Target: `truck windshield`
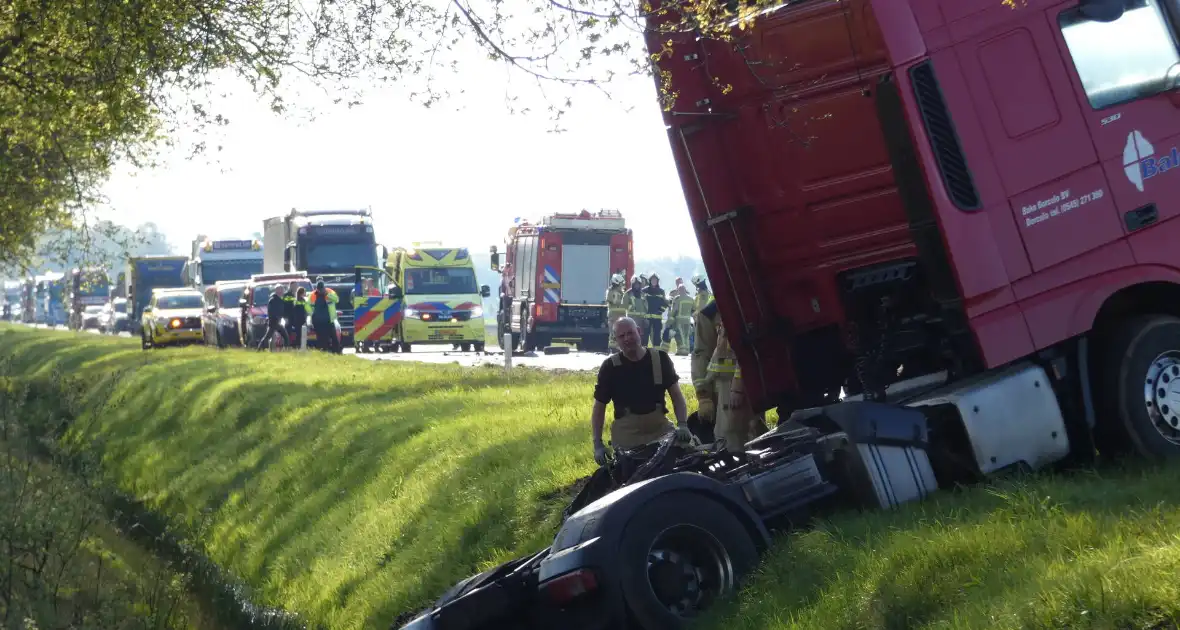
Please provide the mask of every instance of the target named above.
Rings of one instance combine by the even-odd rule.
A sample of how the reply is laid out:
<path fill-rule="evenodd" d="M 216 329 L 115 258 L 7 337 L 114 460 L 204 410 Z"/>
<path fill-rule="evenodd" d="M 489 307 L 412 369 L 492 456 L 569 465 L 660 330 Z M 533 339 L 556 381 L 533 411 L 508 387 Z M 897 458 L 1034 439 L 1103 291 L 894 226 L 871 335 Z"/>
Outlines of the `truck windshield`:
<path fill-rule="evenodd" d="M 114 303 L 114 311 L 118 313 L 127 313 L 127 303 L 124 301 Z"/>
<path fill-rule="evenodd" d="M 263 262 L 260 258 L 255 260 L 225 260 L 201 261 L 201 279 L 203 284 L 208 285 L 220 281 L 243 280 L 249 279 L 252 274 L 263 273 Z"/>
<path fill-rule="evenodd" d="M 310 275 L 321 273 L 345 273 L 352 274 L 356 266 L 377 266 L 375 244 L 369 240 L 360 242 L 333 242 L 307 243 L 304 256 L 304 267 Z"/>
<path fill-rule="evenodd" d="M 474 270 L 470 268 L 410 268 L 405 271 L 406 294 L 425 295 L 460 294 L 469 294 L 478 293 L 477 282 Z"/>
<path fill-rule="evenodd" d="M 170 296 L 163 296 L 158 299 L 157 304 L 157 309 L 194 309 L 201 308 L 202 304 L 202 297 L 199 295 L 174 295 Z"/>

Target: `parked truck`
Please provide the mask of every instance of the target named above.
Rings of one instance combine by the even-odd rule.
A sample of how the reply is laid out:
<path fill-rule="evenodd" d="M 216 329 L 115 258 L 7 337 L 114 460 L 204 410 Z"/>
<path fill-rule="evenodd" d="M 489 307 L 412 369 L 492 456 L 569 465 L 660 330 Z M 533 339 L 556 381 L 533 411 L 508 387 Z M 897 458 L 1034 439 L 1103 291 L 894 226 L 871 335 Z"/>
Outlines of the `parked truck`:
<path fill-rule="evenodd" d="M 149 303 L 153 289 L 162 288 L 177 288 L 186 286 L 183 271 L 188 260 L 186 256 L 152 255 L 130 258 L 126 275 L 127 284 L 126 295 L 131 306 L 128 318 L 133 330 L 137 329 L 142 319 L 144 307 Z"/>
<path fill-rule="evenodd" d="M 264 220 L 263 242 L 269 244 L 264 250 L 263 273 L 306 272 L 310 279 L 322 278 L 338 295 L 337 314 L 342 336 L 342 347 L 353 346 L 354 318 L 352 292 L 356 267 L 380 267 L 384 262 L 383 248 L 376 244 L 371 210 L 334 210 L 300 211 L 293 208 L 289 214 Z"/>
<path fill-rule="evenodd" d="M 203 292 L 208 287 L 219 281 L 249 280 L 253 274 L 263 273 L 264 248 L 263 243 L 257 239 L 250 238 L 226 239 L 213 239 L 205 235 L 200 235 L 191 242 L 191 253 L 184 270 L 184 276 L 186 284 Z"/>
<path fill-rule="evenodd" d="M 83 314 L 88 306 L 100 306 L 107 303 L 110 298 L 110 282 L 106 270 L 98 267 L 73 268 L 69 275 L 68 285 L 69 325 L 70 330 L 79 330 L 83 328 Z"/>
<path fill-rule="evenodd" d="M 497 340 L 510 333 L 514 348 L 528 352 L 559 342 L 576 344 L 582 350 L 607 351 L 609 343 L 608 312 L 605 298 L 611 275 L 618 272 L 629 278 L 634 270 L 632 234 L 619 211 L 605 210 L 593 213 L 584 210 L 579 213 L 555 213 L 544 217 L 536 223 L 526 221 L 510 228 L 506 239 L 503 268 L 496 245 L 491 247 L 491 268 L 502 274 L 497 322 Z"/>
<path fill-rule="evenodd" d="M 747 397 L 758 411 L 777 407 L 783 422 L 753 441 L 720 450 L 674 449 L 663 443 L 619 454 L 613 473 L 576 499 L 550 547 L 464 580 L 406 627 L 411 628 L 676 628 L 738 585 L 768 543 L 768 529 L 797 525 L 828 508 L 887 508 L 1016 467 L 1034 470 L 1116 452 L 1158 461 L 1180 455 L 1180 222 L 1179 122 L 1173 69 L 1180 63 L 1173 13 L 1157 0 L 1031 0 L 1010 6 L 991 0 L 806 0 L 769 7 L 726 42 L 664 27 L 682 16 L 653 10 L 647 43 L 678 101 L 664 115 L 673 155 L 724 327 L 738 356 Z"/>

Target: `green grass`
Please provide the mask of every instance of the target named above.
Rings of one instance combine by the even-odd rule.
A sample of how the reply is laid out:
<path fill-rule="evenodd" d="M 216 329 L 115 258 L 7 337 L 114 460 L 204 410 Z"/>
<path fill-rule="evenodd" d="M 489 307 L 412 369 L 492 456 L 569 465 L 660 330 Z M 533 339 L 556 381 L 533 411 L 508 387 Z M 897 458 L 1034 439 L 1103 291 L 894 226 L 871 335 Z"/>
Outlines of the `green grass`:
<path fill-rule="evenodd" d="M 945 492 L 892 513 L 845 515 L 779 540 L 738 601 L 713 612 L 707 625 L 726 629 L 965 628 L 1176 628 L 1180 607 L 1180 466 L 1148 469 L 1112 468 L 1063 476 L 1007 480 L 957 493 Z"/>
<path fill-rule="evenodd" d="M 566 500 L 559 491 L 592 470 L 586 425 L 592 374 L 554 375 L 523 369 L 509 379 L 498 369 L 357 360 L 352 357 L 271 355 L 195 348 L 144 353 L 134 341 L 0 327 L 0 352 L 14 358 L 20 370 L 38 379 L 54 379 L 55 370 L 77 374 L 77 396 L 61 403 L 76 408 L 75 435 L 101 453 L 114 481 L 202 535 L 206 554 L 255 588 L 263 604 L 280 605 L 331 628 L 381 627 L 478 569 L 548 544 Z M 842 515 L 805 532 L 780 537 L 740 597 L 702 619 L 702 628 L 1172 628 L 1180 607 L 1180 466 L 1153 469 L 1103 468 L 1098 472 L 1010 481 L 936 496 L 892 512 Z"/>
<path fill-rule="evenodd" d="M 65 389 L 74 392 L 74 437 L 96 448 L 112 481 L 190 531 L 201 531 L 205 554 L 255 589 L 261 603 L 281 606 L 333 629 L 387 626 L 400 613 L 425 604 L 470 572 L 542 547 L 549 543 L 568 499 L 559 491 L 593 470 L 588 427 L 592 374 L 553 375 L 522 369 L 509 377 L 498 367 L 473 369 L 399 362 L 372 362 L 320 353 L 271 355 L 196 347 L 143 352 L 134 340 L 3 327 L 0 344 L 16 372 L 47 381 L 74 376 Z"/>

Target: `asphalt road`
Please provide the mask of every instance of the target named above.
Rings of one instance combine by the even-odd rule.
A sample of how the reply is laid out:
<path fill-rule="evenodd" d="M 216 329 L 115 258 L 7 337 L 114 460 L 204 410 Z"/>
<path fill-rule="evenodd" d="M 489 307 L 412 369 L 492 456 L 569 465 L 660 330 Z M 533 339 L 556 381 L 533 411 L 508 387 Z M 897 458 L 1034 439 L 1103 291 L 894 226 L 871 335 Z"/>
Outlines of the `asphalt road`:
<path fill-rule="evenodd" d="M 504 352 L 496 345 L 488 345 L 484 353 L 453 351 L 450 346 L 416 346 L 412 353 L 356 353 L 351 349 L 345 349 L 345 355 L 355 355 L 358 359 L 380 361 L 414 361 L 424 363 L 454 363 L 464 366 L 494 365 L 503 366 L 505 362 Z M 608 355 L 600 353 L 580 352 L 572 350 L 565 354 L 547 355 L 541 352 L 513 355 L 512 366 L 525 366 L 548 370 L 575 371 L 596 371 Z M 682 383 L 691 383 L 689 356 L 671 356 Z M 49 328 L 43 325 L 34 325 L 38 328 Z M 119 336 L 130 337 L 126 332 Z M 93 329 L 89 333 L 98 334 Z"/>
<path fill-rule="evenodd" d="M 362 353 L 355 355 L 360 358 L 369 360 L 412 361 L 427 363 L 457 363 L 464 366 L 492 365 L 503 366 L 505 362 L 504 352 L 498 347 L 488 346 L 484 353 L 454 351 L 448 346 L 441 346 L 433 348 L 416 346 L 412 353 Z M 608 355 L 600 353 L 580 352 L 572 350 L 566 354 L 547 355 L 541 352 L 513 355 L 512 366 L 527 366 L 550 370 L 579 371 L 596 371 Z M 690 358 L 686 356 L 672 356 L 673 362 L 682 382 L 690 382 Z M 350 354 L 352 350 L 345 350 Z"/>

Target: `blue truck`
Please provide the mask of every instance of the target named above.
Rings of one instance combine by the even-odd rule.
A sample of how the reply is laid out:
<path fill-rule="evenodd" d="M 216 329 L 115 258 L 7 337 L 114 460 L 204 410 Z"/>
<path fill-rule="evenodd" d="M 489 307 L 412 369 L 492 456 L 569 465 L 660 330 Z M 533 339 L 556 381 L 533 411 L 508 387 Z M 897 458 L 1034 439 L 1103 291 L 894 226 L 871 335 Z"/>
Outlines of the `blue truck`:
<path fill-rule="evenodd" d="M 189 257 L 183 256 L 157 256 L 130 257 L 126 279 L 128 284 L 126 294 L 132 311 L 127 315 L 133 330 L 139 327 L 144 307 L 149 303 L 153 289 L 162 288 L 176 288 L 185 286 L 184 269 Z"/>

